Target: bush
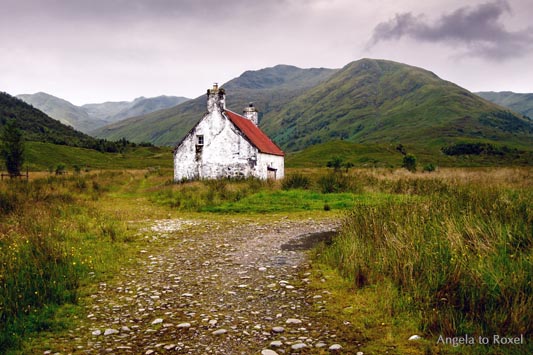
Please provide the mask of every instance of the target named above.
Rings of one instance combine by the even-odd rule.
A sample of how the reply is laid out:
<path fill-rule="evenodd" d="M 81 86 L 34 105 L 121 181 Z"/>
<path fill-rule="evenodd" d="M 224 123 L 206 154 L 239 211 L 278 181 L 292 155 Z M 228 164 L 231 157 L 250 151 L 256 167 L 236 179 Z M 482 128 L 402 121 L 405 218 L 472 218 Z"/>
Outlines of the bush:
<path fill-rule="evenodd" d="M 322 193 L 332 193 L 345 192 L 349 191 L 351 186 L 350 181 L 348 176 L 343 174 L 334 172 L 331 172 L 327 174 L 320 177 L 318 181 L 318 184 Z"/>
<path fill-rule="evenodd" d="M 417 161 L 415 156 L 411 154 L 408 154 L 403 157 L 402 166 L 404 168 L 411 172 L 415 172 L 417 168 Z"/>
<path fill-rule="evenodd" d="M 432 172 L 436 170 L 436 166 L 433 163 L 429 163 L 427 164 L 423 167 L 423 171 L 426 172 Z"/>
<path fill-rule="evenodd" d="M 300 173 L 297 173 L 286 176 L 283 180 L 282 183 L 282 190 L 297 189 L 309 189 L 310 185 L 311 185 L 310 180 L 308 177 Z"/>

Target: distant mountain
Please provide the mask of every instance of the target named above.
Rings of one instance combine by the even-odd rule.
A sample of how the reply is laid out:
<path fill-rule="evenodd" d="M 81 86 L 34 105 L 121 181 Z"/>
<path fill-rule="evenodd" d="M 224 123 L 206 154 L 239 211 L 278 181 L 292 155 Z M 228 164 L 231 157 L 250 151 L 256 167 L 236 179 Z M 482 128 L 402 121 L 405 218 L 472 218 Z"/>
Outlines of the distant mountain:
<path fill-rule="evenodd" d="M 133 101 L 111 102 L 92 104 L 87 104 L 80 107 L 60 98 L 42 92 L 30 95 L 26 94 L 16 96 L 21 99 L 42 111 L 51 117 L 61 122 L 85 133 L 106 125 L 116 122 L 129 117 L 146 114 L 155 111 L 175 106 L 183 102 L 188 100 L 186 97 L 162 96 L 150 98 L 139 97 Z"/>
<path fill-rule="evenodd" d="M 249 71 L 223 85 L 228 94 L 227 101 L 228 108 L 239 113 L 250 102 L 254 102 L 256 106 L 260 108 L 262 117 L 266 117 L 269 113 L 281 110 L 283 106 L 309 89 L 327 80 L 337 70 L 321 68 L 303 69 L 286 65 L 279 65 L 274 67 L 253 71 Z M 148 141 L 158 145 L 174 145 L 200 120 L 206 110 L 206 103 L 205 94 L 199 97 L 172 108 L 155 112 L 147 115 L 134 117 L 96 130 L 90 133 L 98 137 L 113 139 L 124 137 L 130 140 L 139 142 Z"/>
<path fill-rule="evenodd" d="M 107 102 L 99 104 L 88 104 L 81 106 L 92 116 L 105 121 L 109 124 L 114 123 L 127 118 L 147 114 L 158 110 L 170 108 L 189 100 L 190 99 L 184 97 L 166 96 L 162 95 L 157 97 L 150 98 L 140 97 L 130 102 L 126 101 L 118 102 Z M 93 130 L 97 128 L 98 127 L 94 127 Z"/>
<path fill-rule="evenodd" d="M 41 92 L 34 94 L 27 94 L 17 95 L 17 98 L 22 100 L 47 114 L 49 116 L 59 121 L 64 124 L 72 127 L 83 132 L 86 132 L 95 128 L 95 126 L 101 126 L 107 124 L 107 121 L 96 119 L 90 116 L 86 110 L 67 101 L 57 97 Z"/>
<path fill-rule="evenodd" d="M 525 94 L 506 91 L 502 92 L 476 92 L 476 94 L 487 100 L 502 106 L 510 108 L 512 110 L 522 114 L 531 118 L 533 118 L 533 93 L 525 93 Z"/>
<path fill-rule="evenodd" d="M 63 124 L 59 121 L 51 118 L 41 111 L 35 108 L 22 100 L 5 93 L 0 92 L 0 128 L 10 119 L 15 119 L 23 132 L 26 140 L 89 148 L 96 148 L 102 142 Z"/>
<path fill-rule="evenodd" d="M 350 63 L 341 69 L 302 69 L 285 65 L 254 71 L 249 71 L 223 85 L 227 95 L 228 108 L 239 113 L 249 101 L 253 101 L 263 115 L 260 121 L 260 127 L 287 151 L 297 151 L 313 145 L 339 139 L 360 143 L 406 143 L 424 146 L 439 147 L 462 140 L 476 140 L 498 142 L 512 145 L 529 146 L 533 145 L 533 124 L 530 120 L 485 100 L 450 82 L 443 80 L 427 70 L 391 61 L 366 59 Z M 138 116 L 95 131 L 96 136 L 115 139 L 122 137 L 135 141 L 148 141 L 160 145 L 174 145 L 200 120 L 205 110 L 205 95 L 172 108 L 143 116 Z"/>

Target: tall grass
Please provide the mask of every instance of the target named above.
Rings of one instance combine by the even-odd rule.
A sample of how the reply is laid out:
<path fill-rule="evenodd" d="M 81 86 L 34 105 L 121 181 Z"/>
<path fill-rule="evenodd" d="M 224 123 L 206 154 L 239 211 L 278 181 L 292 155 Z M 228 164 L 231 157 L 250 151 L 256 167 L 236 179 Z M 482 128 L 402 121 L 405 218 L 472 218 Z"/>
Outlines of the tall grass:
<path fill-rule="evenodd" d="M 99 257 L 110 250 L 119 251 L 116 245 L 110 245 L 118 240 L 123 240 L 124 230 L 116 220 L 100 213 L 87 203 L 100 197 L 102 192 L 95 188 L 97 181 L 107 181 L 102 176 L 87 175 L 83 176 L 59 177 L 52 176 L 31 181 L 4 181 L 0 186 L 0 353 L 4 353 L 8 349 L 19 346 L 29 331 L 46 329 L 51 323 L 50 318 L 52 310 L 65 303 L 76 303 L 80 284 L 90 271 L 94 271 L 95 263 Z"/>
<path fill-rule="evenodd" d="M 494 180 L 487 184 L 471 183 L 479 177 L 469 177 L 461 182 L 450 176 L 440 174 L 439 178 L 404 178 L 377 180 L 380 189 L 395 192 L 418 194 L 424 197 L 403 203 L 394 202 L 354 208 L 346 217 L 341 235 L 322 256 L 322 260 L 336 268 L 359 289 L 371 285 L 386 288 L 392 285 L 396 291 L 382 294 L 387 298 L 383 303 L 391 315 L 406 311 L 418 319 L 420 329 L 430 334 L 441 334 L 451 336 L 466 334 L 491 334 L 532 336 L 533 332 L 533 223 L 533 191 L 527 181 L 521 180 L 510 189 L 502 178 L 500 187 Z"/>

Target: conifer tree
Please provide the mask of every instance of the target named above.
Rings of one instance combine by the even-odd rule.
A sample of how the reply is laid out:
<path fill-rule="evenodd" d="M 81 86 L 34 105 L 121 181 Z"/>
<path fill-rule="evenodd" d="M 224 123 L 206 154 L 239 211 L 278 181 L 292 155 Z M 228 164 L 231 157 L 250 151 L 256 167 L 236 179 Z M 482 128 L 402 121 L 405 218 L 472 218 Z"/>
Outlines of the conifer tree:
<path fill-rule="evenodd" d="M 5 166 L 10 177 L 18 176 L 20 174 L 24 160 L 24 141 L 22 131 L 18 128 L 15 120 L 9 120 L 4 126 L 0 139 L 0 153 L 5 162 Z"/>

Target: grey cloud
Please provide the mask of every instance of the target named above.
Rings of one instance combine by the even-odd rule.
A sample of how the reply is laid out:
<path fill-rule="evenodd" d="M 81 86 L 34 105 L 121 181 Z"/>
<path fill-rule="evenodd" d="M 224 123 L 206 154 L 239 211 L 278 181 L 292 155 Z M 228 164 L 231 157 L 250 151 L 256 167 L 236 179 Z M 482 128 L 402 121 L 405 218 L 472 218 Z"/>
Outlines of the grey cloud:
<path fill-rule="evenodd" d="M 502 0 L 480 4 L 475 7 L 462 7 L 449 14 L 442 15 L 435 23 L 430 23 L 426 20 L 424 15 L 415 16 L 411 13 L 396 14 L 394 18 L 379 24 L 374 28 L 373 36 L 367 48 L 369 48 L 382 41 L 398 40 L 403 37 L 410 37 L 419 41 L 432 42 L 442 42 L 458 46 L 466 47 L 466 54 L 496 60 L 503 60 L 518 56 L 522 56 L 533 50 L 533 29 L 529 28 L 514 32 L 507 30 L 501 21 L 501 16 L 506 13 L 510 13 L 511 9 L 507 1 Z"/>

